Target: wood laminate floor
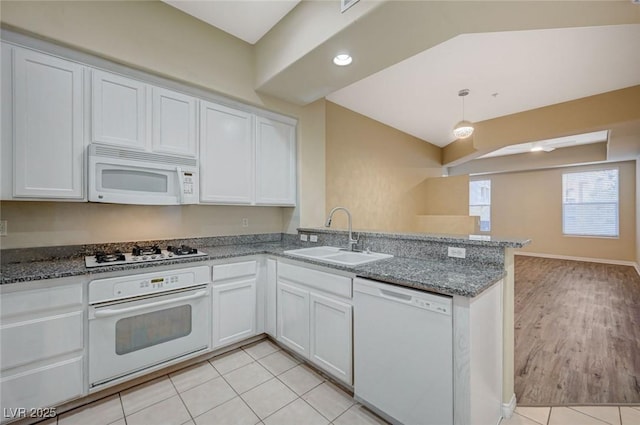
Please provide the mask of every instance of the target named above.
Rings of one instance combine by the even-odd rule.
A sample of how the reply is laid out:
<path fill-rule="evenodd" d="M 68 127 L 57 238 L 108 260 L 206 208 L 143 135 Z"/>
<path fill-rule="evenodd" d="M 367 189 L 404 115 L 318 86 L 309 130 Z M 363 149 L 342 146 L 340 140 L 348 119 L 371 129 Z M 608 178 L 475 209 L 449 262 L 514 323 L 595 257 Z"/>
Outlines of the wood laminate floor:
<path fill-rule="evenodd" d="M 515 390 L 519 406 L 529 406 L 615 404 L 640 403 L 640 278 L 633 267 L 522 256 L 515 257 Z"/>

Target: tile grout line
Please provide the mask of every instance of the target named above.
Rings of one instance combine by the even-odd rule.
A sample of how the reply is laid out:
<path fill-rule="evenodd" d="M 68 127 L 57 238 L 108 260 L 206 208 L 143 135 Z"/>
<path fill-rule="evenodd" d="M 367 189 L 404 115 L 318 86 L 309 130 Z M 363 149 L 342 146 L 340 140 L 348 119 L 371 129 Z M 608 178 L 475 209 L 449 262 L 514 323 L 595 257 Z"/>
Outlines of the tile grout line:
<path fill-rule="evenodd" d="M 154 406 L 171 398 L 175 396 L 175 394 L 165 398 L 164 398 L 153 403 L 140 409 L 135 411 L 128 415 L 125 414 L 125 419 L 127 416 L 131 416 L 148 408 L 149 407 Z M 152 381 L 148 381 L 145 383 L 143 383 L 136 386 L 136 387 L 144 385 L 145 384 Z M 165 377 L 170 381 L 171 381 L 168 374 L 163 376 L 164 377 Z M 153 379 L 156 380 L 162 378 L 162 375 L 161 377 L 155 378 Z M 171 382 L 171 383 L 173 387 L 173 382 Z M 125 422 L 129 422 L 127 421 L 125 420 Z"/>
<path fill-rule="evenodd" d="M 179 398 L 187 412 L 191 420 L 194 424 L 196 423 L 194 417 L 191 413 L 189 409 L 181 395 L 180 391 L 179 391 L 169 375 L 167 375 L 168 378 L 175 390 Z M 205 381 L 203 384 L 212 380 L 216 378 L 213 378 L 213 379 Z M 196 385 L 195 387 L 191 387 L 193 388 L 197 387 Z"/>
<path fill-rule="evenodd" d="M 615 425 L 596 417 L 586 413 L 577 410 L 572 407 L 617 407 L 615 406 L 567 406 L 569 409 L 574 411 L 575 412 L 579 413 L 597 420 L 601 422 L 606 425 Z M 620 409 L 618 405 L 618 412 L 621 417 Z M 621 419 L 620 417 L 620 421 L 621 423 Z"/>
<path fill-rule="evenodd" d="M 244 405 L 248 407 L 255 416 L 259 419 L 258 423 L 262 423 L 262 419 L 242 397 L 242 395 L 225 379 L 224 375 L 220 374 L 220 376 L 229 386 L 236 395 L 244 404 Z M 251 356 L 245 352 L 249 357 L 254 358 Z M 207 411 L 207 412 L 211 410 L 215 409 L 215 406 L 214 408 Z M 241 346 L 241 349 L 244 353 L 244 351 Z M 236 370 L 240 368 L 237 368 L 233 370 Z M 268 380 L 264 382 L 268 382 L 270 380 Z M 212 365 L 214 368 L 215 370 L 215 366 Z M 232 371 L 228 372 L 229 373 Z M 267 370 L 270 373 L 269 371 Z"/>
<path fill-rule="evenodd" d="M 122 400 L 120 391 L 116 394 L 118 395 L 118 399 L 120 403 L 120 407 L 123 415 L 123 419 L 126 425 L 128 424 L 128 422 L 126 418 L 126 414 L 125 414 Z"/>
<path fill-rule="evenodd" d="M 299 394 L 292 388 L 279 378 L 279 376 L 293 369 L 293 368 L 288 370 L 275 377 L 284 385 L 288 388 L 300 399 L 314 410 L 324 418 L 328 420 L 331 424 L 333 422 L 327 418 L 317 409 L 306 400 L 302 397 L 317 388 L 321 385 L 327 381 L 321 377 L 321 382 L 311 388 L 303 393 L 304 394 Z M 301 366 L 299 364 L 293 367 Z"/>

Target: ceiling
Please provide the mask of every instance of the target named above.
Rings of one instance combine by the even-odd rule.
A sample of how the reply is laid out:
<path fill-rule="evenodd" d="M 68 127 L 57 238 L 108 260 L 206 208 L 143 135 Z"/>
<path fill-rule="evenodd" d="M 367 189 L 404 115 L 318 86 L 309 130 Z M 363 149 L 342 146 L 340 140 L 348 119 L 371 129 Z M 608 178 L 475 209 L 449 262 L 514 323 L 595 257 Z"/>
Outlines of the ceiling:
<path fill-rule="evenodd" d="M 310 37 L 305 28 L 323 27 L 325 15 L 307 12 L 307 25 L 284 37 L 274 36 L 286 47 L 296 46 L 300 55 L 270 78 L 258 84 L 257 90 L 294 103 L 306 104 L 324 97 L 333 102 L 438 146 L 443 147 L 454 141 L 452 128 L 462 117 L 462 102 L 457 93 L 462 88 L 471 89 L 465 100 L 465 119 L 477 122 L 607 92 L 640 84 L 640 50 L 633 41 L 640 39 L 640 7 L 621 1 L 567 2 L 458 2 L 385 1 L 364 3 L 355 6 L 370 8 L 333 34 L 327 34 L 325 41 L 303 50 L 298 43 Z M 301 22 L 295 12 L 316 2 L 295 0 L 287 1 L 272 0 L 200 1 L 162 0 L 173 6 L 256 46 L 259 50 L 272 33 L 265 35 L 282 20 Z M 330 63 L 334 53 L 344 48 L 354 54 L 353 64 L 342 69 Z M 349 19 L 349 13 L 337 17 L 344 21 Z M 282 54 L 271 49 L 271 54 Z"/>
<path fill-rule="evenodd" d="M 640 25 L 627 25 L 466 34 L 458 36 L 330 94 L 326 99 L 441 147 L 453 142 L 452 128 L 462 117 L 462 102 L 458 95 L 459 89 L 468 88 L 470 93 L 465 99 L 465 119 L 476 122 L 640 84 L 640 48 L 629 40 L 640 40 Z"/>
<path fill-rule="evenodd" d="M 164 2 L 180 10 L 251 44 L 255 44 L 292 9 L 298 4 L 301 0 L 243 0 L 229 1 L 177 0 L 161 0 Z"/>

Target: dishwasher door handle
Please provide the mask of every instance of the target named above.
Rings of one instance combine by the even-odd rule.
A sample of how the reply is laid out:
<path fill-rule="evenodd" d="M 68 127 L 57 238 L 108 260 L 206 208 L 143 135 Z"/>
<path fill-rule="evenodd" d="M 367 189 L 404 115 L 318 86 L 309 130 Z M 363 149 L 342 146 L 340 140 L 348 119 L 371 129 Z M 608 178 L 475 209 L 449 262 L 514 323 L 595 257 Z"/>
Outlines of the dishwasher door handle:
<path fill-rule="evenodd" d="M 409 302 L 414 298 L 410 295 L 387 290 L 385 289 L 379 289 L 379 292 L 382 297 L 389 298 L 398 301 Z"/>

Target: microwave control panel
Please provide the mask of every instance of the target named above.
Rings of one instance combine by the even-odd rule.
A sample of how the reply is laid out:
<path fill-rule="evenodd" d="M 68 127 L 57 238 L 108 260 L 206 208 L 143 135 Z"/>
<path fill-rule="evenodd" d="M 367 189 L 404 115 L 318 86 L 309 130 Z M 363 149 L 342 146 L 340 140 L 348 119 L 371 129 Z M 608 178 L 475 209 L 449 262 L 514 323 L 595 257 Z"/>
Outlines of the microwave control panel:
<path fill-rule="evenodd" d="M 185 172 L 183 176 L 183 193 L 186 195 L 193 195 L 194 193 L 194 178 L 193 173 Z"/>

